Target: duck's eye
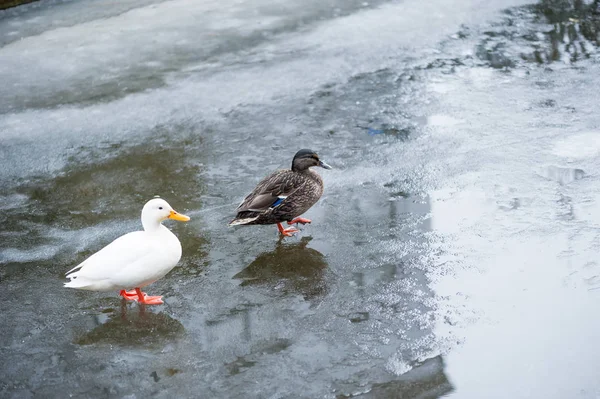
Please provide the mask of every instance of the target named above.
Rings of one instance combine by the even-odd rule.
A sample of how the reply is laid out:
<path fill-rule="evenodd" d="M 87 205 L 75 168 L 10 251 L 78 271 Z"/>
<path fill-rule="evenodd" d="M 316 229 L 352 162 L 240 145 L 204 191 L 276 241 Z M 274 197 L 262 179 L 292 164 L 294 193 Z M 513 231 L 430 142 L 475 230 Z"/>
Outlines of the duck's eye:
<path fill-rule="evenodd" d="M 163 210 L 163 207 L 162 206 L 157 209 L 162 210 Z"/>

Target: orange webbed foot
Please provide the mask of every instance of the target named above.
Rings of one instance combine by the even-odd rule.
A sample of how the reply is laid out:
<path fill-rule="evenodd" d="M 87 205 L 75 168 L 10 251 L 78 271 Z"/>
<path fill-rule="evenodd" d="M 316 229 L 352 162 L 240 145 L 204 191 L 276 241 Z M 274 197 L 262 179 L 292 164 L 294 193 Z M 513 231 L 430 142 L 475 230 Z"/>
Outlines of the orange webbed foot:
<path fill-rule="evenodd" d="M 124 299 L 132 301 L 137 301 L 138 297 L 137 292 L 134 290 L 129 291 L 121 290 L 119 293 L 119 295 L 123 297 Z"/>
<path fill-rule="evenodd" d="M 291 227 L 286 229 L 280 224 L 282 223 L 277 223 L 277 226 L 280 234 L 284 236 L 291 237 L 296 233 L 299 231 L 299 230 L 293 227 Z"/>
<path fill-rule="evenodd" d="M 140 288 L 135 288 L 138 297 L 137 301 L 141 304 L 154 305 L 158 305 L 163 304 L 162 297 L 160 296 L 150 296 L 143 292 L 142 292 Z"/>
<path fill-rule="evenodd" d="M 288 225 L 296 224 L 300 223 L 301 224 L 310 224 L 311 222 L 311 220 L 306 218 L 298 217 L 290 221 L 288 221 Z"/>
<path fill-rule="evenodd" d="M 146 292 L 142 292 L 140 288 L 136 288 L 135 290 L 126 291 L 122 289 L 119 294 L 121 296 L 127 300 L 135 301 L 141 304 L 152 305 L 156 305 L 163 304 L 162 296 L 149 296 Z"/>
<path fill-rule="evenodd" d="M 145 295 L 142 300 L 138 299 L 138 303 L 142 304 L 151 305 L 159 305 L 164 303 L 162 300 L 162 296 L 151 296 Z"/>

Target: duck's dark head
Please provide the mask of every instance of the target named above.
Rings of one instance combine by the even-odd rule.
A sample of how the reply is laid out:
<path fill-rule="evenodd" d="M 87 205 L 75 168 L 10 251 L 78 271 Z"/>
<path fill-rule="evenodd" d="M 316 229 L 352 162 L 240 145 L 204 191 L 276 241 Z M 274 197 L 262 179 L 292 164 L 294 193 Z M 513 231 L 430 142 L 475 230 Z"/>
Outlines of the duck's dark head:
<path fill-rule="evenodd" d="M 309 149 L 300 149 L 295 155 L 292 162 L 292 171 L 303 171 L 313 166 L 318 166 L 322 167 L 326 169 L 331 169 L 331 166 L 324 162 L 320 160 L 318 155 L 313 151 Z"/>

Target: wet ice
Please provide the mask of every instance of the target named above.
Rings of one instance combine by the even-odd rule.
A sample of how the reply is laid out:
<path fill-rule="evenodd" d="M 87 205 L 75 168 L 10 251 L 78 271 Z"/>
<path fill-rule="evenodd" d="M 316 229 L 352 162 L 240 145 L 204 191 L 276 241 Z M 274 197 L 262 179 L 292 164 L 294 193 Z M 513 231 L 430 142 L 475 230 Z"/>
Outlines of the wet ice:
<path fill-rule="evenodd" d="M 192 396 L 200 390 L 213 397 L 338 397 L 343 394 L 390 398 L 395 394 L 482 398 L 492 392 L 513 397 L 583 397 L 599 388 L 592 365 L 597 357 L 598 269 L 598 149 L 595 87 L 599 76 L 594 59 L 535 60 L 551 26 L 531 18 L 531 7 L 498 11 L 524 2 L 369 2 L 339 2 L 168 3 L 140 1 L 97 8 L 90 3 L 45 3 L 1 15 L 0 32 L 11 33 L 0 50 L 4 94 L 0 103 L 2 229 L 0 309 L 3 316 L 1 393 L 19 396 L 69 394 L 127 396 L 135 393 Z M 173 226 L 185 247 L 181 265 L 153 287 L 166 294 L 166 305 L 143 314 L 135 305 L 121 310 L 114 294 L 82 294 L 62 290 L 63 274 L 81 258 L 138 225 L 139 202 L 160 193 L 176 207 L 195 216 L 189 226 Z M 324 198 L 305 215 L 315 221 L 298 236 L 280 243 L 270 227 L 234 230 L 224 227 L 240 198 L 273 168 L 288 166 L 290 154 L 303 147 L 315 148 L 337 168 L 324 176 Z M 362 126 L 407 133 L 369 136 Z"/>

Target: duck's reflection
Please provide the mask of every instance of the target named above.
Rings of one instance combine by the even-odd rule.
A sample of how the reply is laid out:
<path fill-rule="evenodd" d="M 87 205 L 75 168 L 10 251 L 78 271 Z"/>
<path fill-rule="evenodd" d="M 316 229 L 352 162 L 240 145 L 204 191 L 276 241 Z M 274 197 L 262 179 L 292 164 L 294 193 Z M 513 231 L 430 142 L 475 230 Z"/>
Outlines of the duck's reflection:
<path fill-rule="evenodd" d="M 307 300 L 326 295 L 327 287 L 324 280 L 324 276 L 327 265 L 324 255 L 315 249 L 307 247 L 312 237 L 303 237 L 299 243 L 285 244 L 280 241 L 273 251 L 262 253 L 247 267 L 232 278 L 243 280 L 240 286 L 263 285 L 271 288 L 272 292 L 277 292 L 283 294 L 300 294 Z"/>
<path fill-rule="evenodd" d="M 106 343 L 127 346 L 150 346 L 163 343 L 166 341 L 171 340 L 183 334 L 184 330 L 184 326 L 178 321 L 163 312 L 157 313 L 153 313 L 142 306 L 137 309 L 134 307 L 128 310 L 124 301 L 120 308 L 112 310 L 108 313 L 95 316 L 96 322 L 100 324 L 92 330 L 77 339 L 75 343 L 81 345 L 87 345 L 101 343 Z"/>

